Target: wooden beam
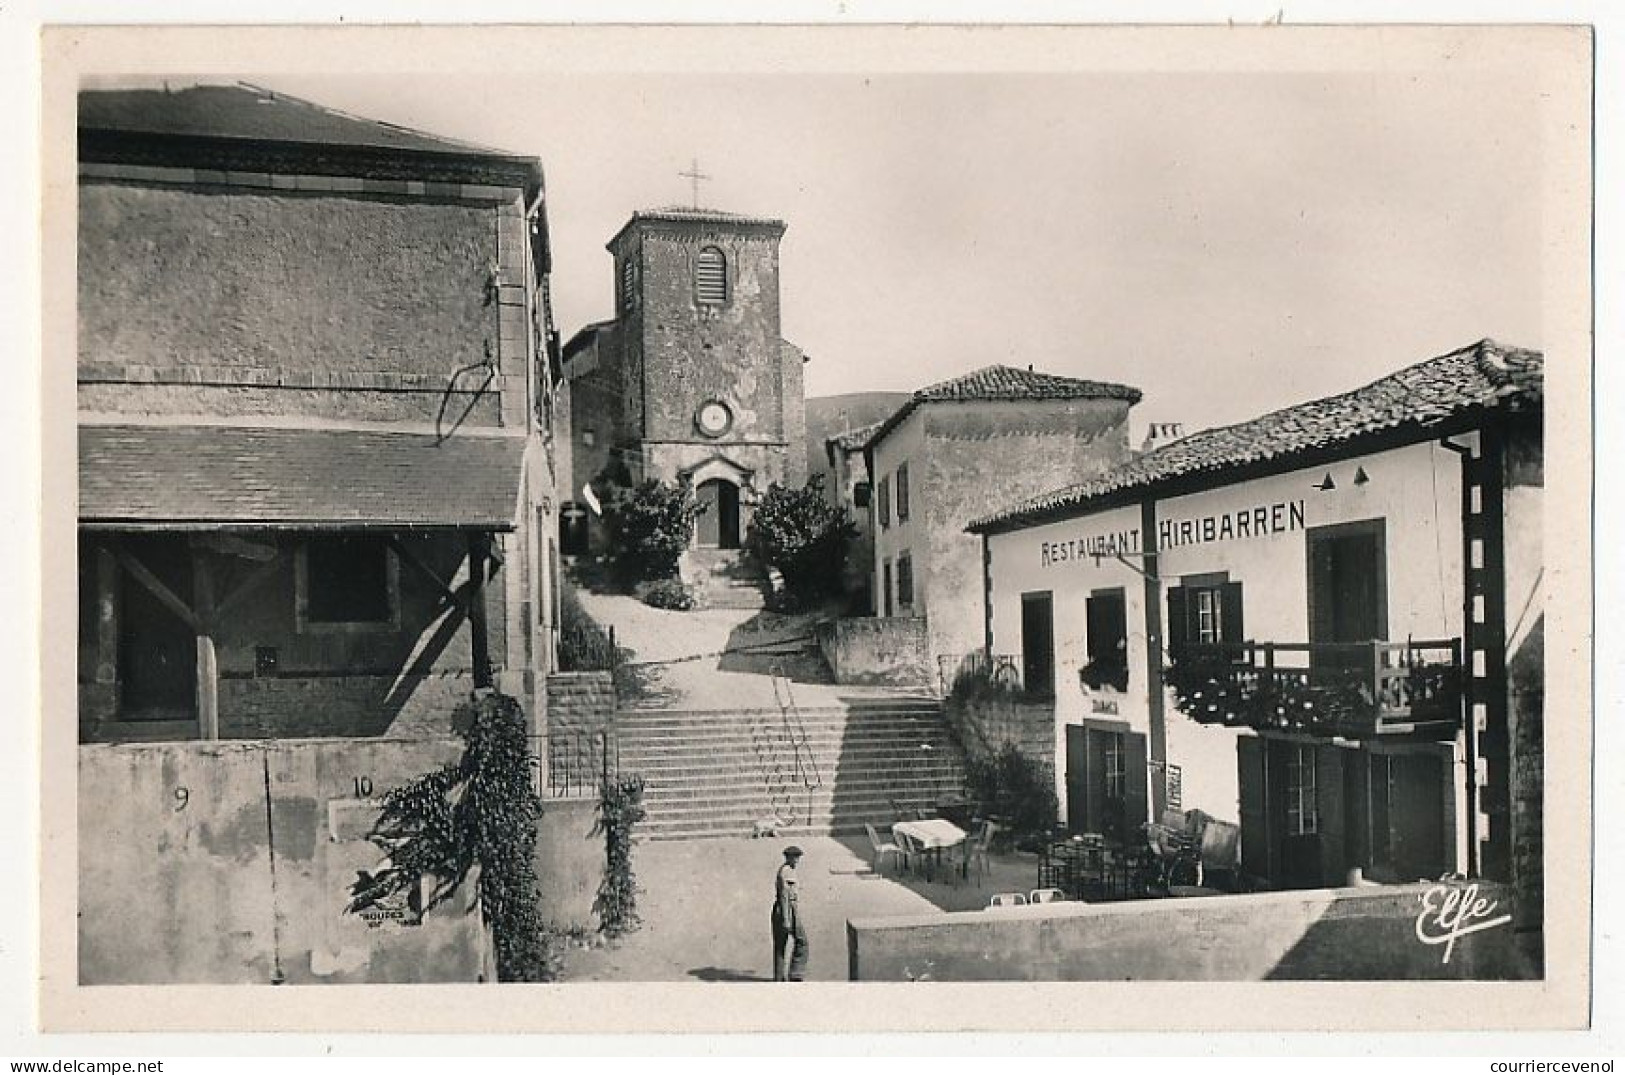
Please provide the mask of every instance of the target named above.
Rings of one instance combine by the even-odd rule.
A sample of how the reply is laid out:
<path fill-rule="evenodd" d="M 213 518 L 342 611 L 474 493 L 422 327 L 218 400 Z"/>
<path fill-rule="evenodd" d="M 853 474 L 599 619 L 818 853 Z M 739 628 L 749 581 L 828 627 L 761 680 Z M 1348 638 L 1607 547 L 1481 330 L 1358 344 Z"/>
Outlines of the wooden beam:
<path fill-rule="evenodd" d="M 1141 534 L 1144 553 L 1143 590 L 1144 617 L 1147 652 L 1147 688 L 1150 767 L 1156 778 L 1151 781 L 1151 817 L 1159 821 L 1166 806 L 1167 754 L 1166 723 L 1164 705 L 1162 592 L 1158 552 L 1156 499 L 1147 496 L 1141 503 Z"/>
<path fill-rule="evenodd" d="M 451 584 L 442 577 L 393 533 L 385 537 L 386 543 L 405 561 L 439 589 L 443 597 L 455 606 L 462 600 Z"/>
<path fill-rule="evenodd" d="M 201 631 L 201 619 L 188 604 L 176 595 L 130 553 L 122 549 L 114 552 L 118 563 L 159 600 L 196 632 Z"/>
<path fill-rule="evenodd" d="M 233 589 L 216 604 L 213 615 L 217 620 L 234 607 L 255 588 L 277 573 L 281 565 L 280 557 L 261 563 Z"/>
<path fill-rule="evenodd" d="M 198 612 L 196 676 L 196 698 L 201 737 L 205 740 L 218 740 L 220 736 L 218 701 L 218 673 L 214 634 L 217 628 L 217 610 L 214 598 L 213 575 L 207 558 L 195 545 L 191 550 L 194 573 L 194 594 Z"/>
<path fill-rule="evenodd" d="M 467 615 L 470 624 L 474 682 L 476 688 L 490 688 L 493 684 L 493 672 L 490 661 L 485 594 L 486 562 L 490 536 L 482 532 L 470 532 L 468 539 L 468 566 L 469 578 Z"/>

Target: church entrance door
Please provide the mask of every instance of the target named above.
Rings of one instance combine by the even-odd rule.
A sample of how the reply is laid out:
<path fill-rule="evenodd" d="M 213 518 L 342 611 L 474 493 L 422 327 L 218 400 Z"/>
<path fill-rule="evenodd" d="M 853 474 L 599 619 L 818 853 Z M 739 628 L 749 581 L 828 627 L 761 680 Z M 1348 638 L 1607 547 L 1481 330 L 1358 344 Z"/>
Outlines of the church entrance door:
<path fill-rule="evenodd" d="M 740 548 L 739 488 L 732 483 L 718 478 L 702 482 L 697 488 L 697 500 L 703 510 L 697 521 L 697 544 L 702 547 L 732 549 Z"/>

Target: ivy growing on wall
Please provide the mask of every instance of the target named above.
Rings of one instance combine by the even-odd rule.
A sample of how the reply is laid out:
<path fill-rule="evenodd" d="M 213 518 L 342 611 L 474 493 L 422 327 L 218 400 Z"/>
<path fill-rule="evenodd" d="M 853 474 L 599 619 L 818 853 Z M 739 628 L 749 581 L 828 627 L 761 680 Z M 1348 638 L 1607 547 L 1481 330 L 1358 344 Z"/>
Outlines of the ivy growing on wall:
<path fill-rule="evenodd" d="M 473 874 L 478 907 L 493 936 L 499 978 L 504 981 L 547 981 L 557 976 L 557 960 L 539 911 L 539 886 L 533 863 L 542 805 L 532 786 L 525 715 L 515 698 L 488 692 L 459 707 L 453 718 L 465 745 L 461 758 L 389 792 L 369 838 L 389 856 L 385 867 L 351 888 L 351 913 L 384 899 L 429 890 L 420 902 L 424 912 L 451 897 Z"/>
<path fill-rule="evenodd" d="M 599 919 L 601 932 L 615 938 L 636 929 L 640 921 L 636 908 L 637 886 L 631 860 L 633 828 L 647 816 L 643 804 L 644 780 L 637 776 L 607 777 L 601 785 L 598 828 L 604 834 L 606 845 L 606 868 L 594 907 Z"/>

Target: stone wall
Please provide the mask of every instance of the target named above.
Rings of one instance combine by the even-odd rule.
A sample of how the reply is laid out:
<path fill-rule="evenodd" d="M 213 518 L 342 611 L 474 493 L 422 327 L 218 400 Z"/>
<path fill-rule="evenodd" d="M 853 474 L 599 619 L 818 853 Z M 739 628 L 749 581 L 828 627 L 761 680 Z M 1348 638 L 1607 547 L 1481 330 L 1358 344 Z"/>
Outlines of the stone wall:
<path fill-rule="evenodd" d="M 548 728 L 549 732 L 576 731 L 594 734 L 600 731 L 614 732 L 617 698 L 612 673 L 605 671 L 553 673 L 546 678 Z"/>
<path fill-rule="evenodd" d="M 818 641 L 825 660 L 839 684 L 889 684 L 935 688 L 935 679 L 926 650 L 926 620 L 922 617 L 900 617 L 888 618 L 861 617 L 842 619 L 823 624 L 818 631 Z"/>
<path fill-rule="evenodd" d="M 1421 980 L 1520 979 L 1538 975 L 1517 953 L 1511 929 L 1503 925 L 1459 937 L 1447 964 L 1442 945 L 1421 943 L 1416 931 L 1426 885 L 1305 891 L 1100 904 L 1068 903 L 891 918 L 854 919 L 848 921 L 849 977 L 855 981 L 1112 981 Z M 1479 895 L 1495 902 L 1498 914 L 1507 912 L 1514 901 L 1509 887 L 1480 883 Z"/>
<path fill-rule="evenodd" d="M 539 885 L 542 918 L 551 925 L 591 930 L 597 927 L 595 904 L 606 866 L 605 836 L 597 827 L 597 798 L 544 798 L 542 815 L 539 825 L 535 864 Z"/>
<path fill-rule="evenodd" d="M 386 792 L 461 755 L 461 742 L 442 739 L 429 741 L 365 740 L 94 745 L 79 748 L 79 980 L 81 984 L 270 983 L 472 982 L 493 979 L 491 944 L 478 916 L 467 913 L 473 884 L 417 924 L 405 908 L 380 908 L 365 916 L 346 913 L 352 882 L 384 865 L 380 850 L 366 838 Z"/>
<path fill-rule="evenodd" d="M 1030 701 L 1015 693 L 991 692 L 985 694 L 949 696 L 944 705 L 944 712 L 970 757 L 987 758 L 1012 744 L 1030 759 L 1053 768 L 1055 761 L 1055 718 L 1053 701 Z"/>

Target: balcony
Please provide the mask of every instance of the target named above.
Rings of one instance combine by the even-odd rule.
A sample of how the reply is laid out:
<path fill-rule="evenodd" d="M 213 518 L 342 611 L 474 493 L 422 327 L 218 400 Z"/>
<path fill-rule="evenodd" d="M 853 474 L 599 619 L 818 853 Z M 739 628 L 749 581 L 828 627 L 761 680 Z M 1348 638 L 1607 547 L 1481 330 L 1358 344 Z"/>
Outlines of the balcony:
<path fill-rule="evenodd" d="M 1461 640 L 1451 640 L 1333 644 L 1250 642 L 1227 644 L 1188 644 L 1179 648 L 1164 675 L 1180 709 L 1194 721 L 1260 730 L 1293 731 L 1330 738 L 1364 739 L 1397 736 L 1438 740 L 1454 739 L 1462 720 Z"/>

